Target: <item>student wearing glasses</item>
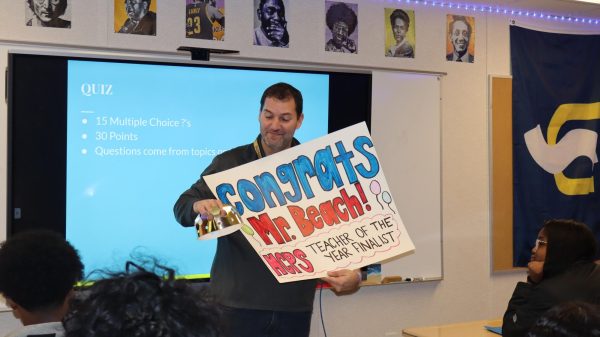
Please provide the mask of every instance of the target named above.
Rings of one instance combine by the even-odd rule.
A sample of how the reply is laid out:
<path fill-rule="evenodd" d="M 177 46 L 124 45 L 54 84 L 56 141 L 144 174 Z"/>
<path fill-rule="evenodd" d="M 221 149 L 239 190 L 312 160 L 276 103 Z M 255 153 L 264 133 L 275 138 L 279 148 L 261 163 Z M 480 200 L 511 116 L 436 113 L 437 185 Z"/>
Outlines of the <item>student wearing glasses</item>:
<path fill-rule="evenodd" d="M 555 305 L 569 301 L 583 301 L 598 305 L 600 301 L 600 265 L 593 263 L 597 253 L 598 245 L 592 232 L 585 224 L 571 220 L 551 220 L 546 222 L 539 233 L 532 251 L 531 260 L 528 264 L 528 273 L 527 282 L 518 282 L 503 318 L 502 332 L 504 337 L 524 336 L 537 319 L 549 309 Z"/>

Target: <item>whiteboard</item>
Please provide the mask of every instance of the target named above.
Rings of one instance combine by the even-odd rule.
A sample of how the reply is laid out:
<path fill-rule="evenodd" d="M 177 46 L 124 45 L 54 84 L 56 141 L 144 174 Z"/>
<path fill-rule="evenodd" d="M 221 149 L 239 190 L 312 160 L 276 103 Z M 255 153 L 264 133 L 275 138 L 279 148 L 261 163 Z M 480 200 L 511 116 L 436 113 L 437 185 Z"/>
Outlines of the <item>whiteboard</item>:
<path fill-rule="evenodd" d="M 413 254 L 399 257 L 383 263 L 381 269 L 382 276 L 400 276 L 404 278 L 431 280 L 443 278 L 442 257 L 441 170 L 441 125 L 440 120 L 441 102 L 440 75 L 419 74 L 385 71 L 373 71 L 372 84 L 372 111 L 371 134 L 396 206 L 407 230 L 416 248 Z"/>

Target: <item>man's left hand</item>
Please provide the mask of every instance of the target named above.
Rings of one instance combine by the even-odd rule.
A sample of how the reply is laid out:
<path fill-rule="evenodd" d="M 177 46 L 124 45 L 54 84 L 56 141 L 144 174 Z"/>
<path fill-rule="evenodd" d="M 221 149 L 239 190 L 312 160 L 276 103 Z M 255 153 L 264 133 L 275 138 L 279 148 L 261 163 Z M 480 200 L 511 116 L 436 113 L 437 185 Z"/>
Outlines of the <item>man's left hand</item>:
<path fill-rule="evenodd" d="M 360 284 L 361 280 L 360 272 L 357 270 L 341 269 L 343 270 L 331 271 L 327 273 L 328 277 L 323 277 L 322 280 L 328 283 L 333 289 L 337 293 L 343 293 L 352 292 L 357 290 Z"/>

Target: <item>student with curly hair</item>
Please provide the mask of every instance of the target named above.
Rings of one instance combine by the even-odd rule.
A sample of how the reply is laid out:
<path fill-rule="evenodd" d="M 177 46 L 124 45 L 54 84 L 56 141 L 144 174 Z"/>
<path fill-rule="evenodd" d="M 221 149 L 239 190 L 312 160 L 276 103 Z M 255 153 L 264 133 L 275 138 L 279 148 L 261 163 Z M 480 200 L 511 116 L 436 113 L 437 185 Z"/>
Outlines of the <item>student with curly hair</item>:
<path fill-rule="evenodd" d="M 71 311 L 64 321 L 66 337 L 220 337 L 220 313 L 216 306 L 199 291 L 183 280 L 175 280 L 174 270 L 158 265 L 153 269 L 166 271 L 167 276 L 161 276 L 155 272 L 149 271 L 132 262 L 127 262 L 126 272 L 109 273 L 107 278 L 95 282 L 87 292 L 73 302 Z"/>
<path fill-rule="evenodd" d="M 535 245 L 532 249 L 532 256 L 528 266 L 528 277 L 527 282 L 518 282 L 504 315 L 502 331 L 504 337 L 513 337 L 524 336 L 536 320 L 546 311 L 555 305 L 569 301 L 586 301 L 597 305 L 600 304 L 600 265 L 593 263 L 597 253 L 597 242 L 592 232 L 585 224 L 571 220 L 550 220 L 545 223 L 538 235 Z"/>
<path fill-rule="evenodd" d="M 13 311 L 13 315 L 23 323 L 24 327 L 11 333 L 6 337 L 16 337 L 34 335 L 53 336 L 60 337 L 64 335 L 61 320 L 68 310 L 68 304 L 73 292 L 73 285 L 83 277 L 83 265 L 77 252 L 63 237 L 53 232 L 43 231 L 33 231 L 15 235 L 4 242 L 0 247 L 0 292 L 6 299 L 7 304 Z"/>
<path fill-rule="evenodd" d="M 600 337 L 600 309 L 597 305 L 593 305 L 585 302 L 573 301 L 575 302 L 566 302 L 552 308 L 537 320 L 528 333 L 528 337 Z"/>

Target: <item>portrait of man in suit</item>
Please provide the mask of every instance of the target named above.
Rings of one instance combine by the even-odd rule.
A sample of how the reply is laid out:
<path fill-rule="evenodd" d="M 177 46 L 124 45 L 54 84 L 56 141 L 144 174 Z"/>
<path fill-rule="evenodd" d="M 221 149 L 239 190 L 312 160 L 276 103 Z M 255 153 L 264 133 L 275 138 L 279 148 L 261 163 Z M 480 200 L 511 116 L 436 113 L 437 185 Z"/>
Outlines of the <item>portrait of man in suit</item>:
<path fill-rule="evenodd" d="M 447 52 L 446 57 L 447 61 L 461 62 L 474 63 L 474 18 L 472 17 L 453 15 L 448 15 L 447 48 Z"/>
<path fill-rule="evenodd" d="M 115 22 L 121 16 L 119 11 L 124 9 L 119 9 L 119 5 L 123 4 L 127 18 L 119 29 L 114 31 L 118 33 L 146 35 L 156 36 L 156 23 L 157 17 L 151 6 L 156 7 L 156 0 L 154 0 L 154 5 L 152 0 L 126 0 L 123 2 L 120 0 L 115 0 Z"/>

